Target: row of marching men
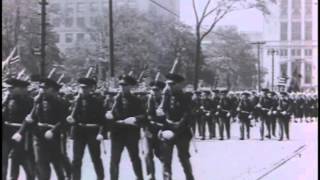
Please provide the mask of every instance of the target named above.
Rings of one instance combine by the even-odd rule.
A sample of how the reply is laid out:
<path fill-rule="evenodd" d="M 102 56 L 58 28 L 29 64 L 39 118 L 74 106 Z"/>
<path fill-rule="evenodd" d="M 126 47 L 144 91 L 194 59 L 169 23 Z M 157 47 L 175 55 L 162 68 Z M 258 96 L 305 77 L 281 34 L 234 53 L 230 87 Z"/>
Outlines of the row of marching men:
<path fill-rule="evenodd" d="M 301 122 L 304 120 L 307 122 L 314 122 L 318 117 L 318 95 L 314 93 L 297 93 L 277 92 L 271 91 L 268 89 L 262 89 L 261 94 L 254 91 L 229 92 L 225 89 L 215 90 L 206 89 L 189 93 L 192 97 L 192 121 L 192 128 L 195 132 L 197 129 L 198 134 L 203 141 L 206 137 L 206 132 L 208 129 L 209 139 L 217 138 L 216 129 L 219 129 L 219 139 L 224 140 L 224 130 L 226 130 L 226 137 L 230 139 L 230 126 L 232 122 L 240 121 L 240 140 L 244 139 L 245 129 L 246 131 L 246 137 L 250 139 L 250 127 L 252 127 L 252 121 L 255 123 L 260 121 L 260 137 L 262 141 L 266 137 L 270 139 L 272 136 L 277 137 L 276 128 L 278 124 L 280 136 L 278 140 L 283 140 L 283 131 L 289 140 L 289 122 Z M 265 137 L 265 130 L 267 131 Z"/>
<path fill-rule="evenodd" d="M 86 77 L 78 79 L 79 91 L 69 102 L 67 96 L 62 96 L 59 91 L 62 85 L 50 78 L 39 79 L 39 87 L 36 95 L 32 97 L 28 91 L 29 81 L 13 78 L 6 79 L 5 84 L 8 92 L 2 102 L 2 126 L 3 134 L 2 143 L 3 147 L 2 160 L 2 180 L 8 176 L 12 179 L 19 179 L 19 166 L 23 167 L 26 174 L 26 179 L 31 180 L 37 178 L 41 180 L 47 180 L 52 179 L 52 175 L 50 165 L 52 165 L 58 180 L 70 179 L 77 180 L 81 179 L 81 170 L 85 147 L 88 147 L 96 176 L 98 180 L 106 178 L 101 156 L 101 150 L 106 151 L 103 141 L 106 137 L 106 131 L 110 132 L 111 145 L 110 150 L 110 164 L 109 175 L 111 180 L 117 180 L 119 176 L 119 165 L 123 149 L 127 148 L 136 178 L 128 177 L 128 179 L 144 180 L 142 165 L 139 152 L 144 151 L 147 179 L 155 179 L 155 172 L 154 157 L 158 157 L 162 165 L 163 179 L 168 180 L 172 179 L 172 172 L 171 165 L 173 153 L 173 146 L 177 147 L 179 159 L 184 170 L 186 179 L 190 180 L 194 179 L 191 166 L 189 149 L 193 134 L 189 124 L 191 116 L 191 99 L 182 90 L 181 82 L 185 79 L 171 70 L 166 76 L 166 82 L 159 81 L 157 77 L 150 85 L 151 92 L 144 96 L 132 93 L 132 88 L 137 85 L 137 80 L 131 75 L 126 74 L 119 77 L 119 90 L 112 99 L 109 95 L 113 92 L 108 92 L 106 98 L 95 93 L 97 82 L 93 79 Z M 67 152 L 67 137 L 72 137 L 72 162 Z M 138 147 L 142 136 L 145 148 Z M 10 158 L 11 163 L 7 163 Z M 8 164 L 12 165 L 9 169 Z"/>

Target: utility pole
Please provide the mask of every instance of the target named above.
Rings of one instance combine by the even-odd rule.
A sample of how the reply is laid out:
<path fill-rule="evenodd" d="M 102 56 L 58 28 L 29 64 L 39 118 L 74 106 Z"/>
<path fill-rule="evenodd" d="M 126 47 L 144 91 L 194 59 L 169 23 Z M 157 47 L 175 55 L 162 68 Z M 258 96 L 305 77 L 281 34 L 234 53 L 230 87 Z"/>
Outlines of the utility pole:
<path fill-rule="evenodd" d="M 112 79 L 114 76 L 114 53 L 113 55 L 114 50 L 113 33 L 113 15 L 112 4 L 112 0 L 109 0 L 109 45 L 110 61 L 110 75 Z"/>
<path fill-rule="evenodd" d="M 257 49 L 258 61 L 258 90 L 260 93 L 261 87 L 261 79 L 260 75 L 261 76 L 260 57 L 260 46 L 265 44 L 267 42 L 263 41 L 259 41 L 255 42 L 249 44 L 253 44 L 257 45 Z"/>
<path fill-rule="evenodd" d="M 46 5 L 48 5 L 48 1 L 47 3 L 46 0 L 40 0 L 42 1 L 38 3 L 41 5 L 41 46 L 40 48 L 41 56 L 40 71 L 40 75 L 43 77 L 45 77 L 45 72 L 46 50 L 45 52 L 46 44 Z"/>
<path fill-rule="evenodd" d="M 272 78 L 271 81 L 272 79 L 271 85 L 272 83 L 271 87 L 272 85 L 272 92 L 274 89 L 274 55 L 278 53 L 278 51 L 273 48 L 268 51 L 269 56 L 271 53 L 272 59 Z"/>

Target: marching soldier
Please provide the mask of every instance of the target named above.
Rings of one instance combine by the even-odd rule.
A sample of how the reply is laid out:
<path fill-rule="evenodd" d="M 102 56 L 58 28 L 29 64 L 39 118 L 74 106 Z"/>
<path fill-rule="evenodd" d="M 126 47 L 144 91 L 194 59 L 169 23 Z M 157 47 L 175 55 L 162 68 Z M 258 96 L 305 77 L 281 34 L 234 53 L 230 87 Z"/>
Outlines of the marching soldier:
<path fill-rule="evenodd" d="M 41 80 L 40 89 L 39 93 L 34 99 L 34 108 L 29 114 L 26 118 L 26 122 L 30 123 L 30 128 L 34 126 L 34 147 L 39 179 L 43 180 L 47 180 L 51 179 L 51 174 L 50 163 L 52 163 L 56 173 L 58 180 L 62 180 L 65 179 L 64 173 L 64 169 L 62 168 L 63 156 L 62 152 L 60 148 L 61 142 L 61 129 L 65 123 L 65 114 L 66 114 L 63 102 L 58 96 L 58 93 L 61 86 L 53 80 L 46 78 Z"/>
<path fill-rule="evenodd" d="M 260 119 L 261 123 L 260 130 L 261 140 L 264 140 L 264 127 L 266 123 L 267 129 L 267 133 L 266 137 L 270 139 L 271 137 L 271 132 L 270 125 L 272 116 L 273 106 L 272 93 L 268 90 L 270 89 L 262 89 L 263 93 L 264 93 L 262 97 L 261 96 L 258 105 L 257 103 L 257 108 L 259 108 L 260 114 Z"/>
<path fill-rule="evenodd" d="M 213 128 L 212 113 L 212 101 L 210 98 L 210 91 L 203 91 L 201 103 L 200 109 L 201 113 L 201 120 L 199 126 L 201 127 L 198 129 L 202 130 L 198 132 L 200 132 L 200 136 L 202 136 L 201 140 L 205 140 L 206 130 L 206 124 L 208 124 L 209 136 L 210 139 L 214 138 L 213 137 Z"/>
<path fill-rule="evenodd" d="M 141 161 L 139 155 L 139 150 L 140 128 L 141 125 L 145 119 L 145 112 L 141 100 L 134 95 L 130 91 L 133 86 L 137 85 L 137 81 L 133 77 L 129 75 L 123 75 L 119 77 L 120 92 L 115 96 L 115 101 L 111 110 L 106 112 L 105 117 L 112 123 L 111 134 L 111 150 L 110 173 L 110 180 L 117 180 L 119 175 L 119 165 L 123 149 L 126 147 L 129 153 L 130 158 L 132 162 L 134 172 L 137 180 L 142 180 L 143 178 L 142 168 Z"/>
<path fill-rule="evenodd" d="M 292 102 L 289 98 L 289 97 L 288 93 L 284 92 L 280 92 L 281 96 L 281 97 L 279 100 L 277 108 L 277 116 L 279 121 L 278 121 L 280 129 L 280 134 L 279 141 L 282 141 L 283 139 L 283 132 L 285 132 L 286 136 L 286 137 L 289 141 L 289 125 L 290 117 L 292 113 L 293 108 L 292 107 Z"/>
<path fill-rule="evenodd" d="M 193 180 L 192 167 L 189 159 L 190 157 L 189 148 L 192 137 L 192 133 L 189 126 L 188 122 L 188 118 L 190 114 L 190 102 L 188 102 L 188 98 L 186 97 L 178 83 L 182 82 L 184 79 L 182 76 L 175 74 L 171 71 L 166 77 L 167 81 L 166 80 L 167 85 L 163 92 L 161 103 L 157 111 L 157 116 L 165 116 L 166 122 L 166 126 L 162 128 L 159 133 L 161 153 L 161 161 L 163 165 L 163 176 L 164 180 L 172 180 L 172 170 L 171 166 L 173 149 L 174 145 L 177 147 L 178 155 L 185 174 L 187 180 Z"/>
<path fill-rule="evenodd" d="M 271 133 L 273 137 L 276 137 L 276 119 L 277 119 L 276 115 L 272 113 L 271 117 L 270 118 L 270 127 Z M 272 109 L 275 110 L 277 108 L 278 104 L 277 105 L 279 97 L 277 95 L 274 91 L 271 91 L 272 101 Z"/>
<path fill-rule="evenodd" d="M 227 96 L 228 90 L 221 90 L 221 96 L 218 107 L 218 112 L 217 110 L 216 115 L 219 115 L 219 127 L 220 139 L 218 140 L 223 140 L 224 138 L 224 127 L 226 130 L 227 138 L 230 139 L 230 120 L 232 109 L 232 105 L 230 100 Z"/>
<path fill-rule="evenodd" d="M 303 121 L 304 108 L 305 104 L 304 105 L 304 100 L 301 93 L 298 93 L 297 98 L 296 96 L 295 107 L 295 118 L 296 118 L 295 120 L 296 122 L 300 120 L 300 123 L 304 122 Z"/>
<path fill-rule="evenodd" d="M 67 122 L 73 125 L 73 150 L 72 173 L 72 180 L 81 180 L 81 169 L 84 152 L 86 145 L 88 145 L 88 147 L 97 177 L 98 180 L 104 180 L 104 174 L 103 165 L 101 157 L 100 143 L 103 143 L 104 117 L 103 101 L 99 98 L 94 95 L 93 93 L 96 87 L 96 81 L 93 79 L 85 77 L 86 78 L 81 78 L 77 81 L 80 85 L 80 91 L 78 95 L 75 100 L 71 114 L 67 118 Z"/>
<path fill-rule="evenodd" d="M 10 179 L 17 180 L 19 175 L 19 165 L 22 165 L 25 171 L 27 180 L 31 180 L 35 179 L 34 159 L 32 145 L 32 141 L 31 132 L 25 128 L 24 118 L 31 111 L 32 107 L 32 98 L 28 95 L 27 88 L 29 84 L 27 81 L 24 81 L 17 79 L 12 78 L 5 81 L 6 82 L 9 93 L 2 103 L 3 133 L 2 140 L 3 144 L 2 155 L 2 179 L 6 179 L 7 175 L 7 171 L 9 154 L 11 154 L 11 168 Z"/>
<path fill-rule="evenodd" d="M 252 106 L 251 102 L 249 98 L 250 94 L 249 92 L 243 92 L 242 95 L 241 99 L 237 108 L 238 115 L 240 122 L 240 133 L 241 135 L 240 140 L 244 140 L 244 129 L 246 129 L 247 135 L 247 139 L 250 139 L 250 120 L 252 115 L 251 109 L 252 111 Z"/>
<path fill-rule="evenodd" d="M 212 128 L 212 138 L 215 138 L 216 136 L 216 123 L 219 127 L 219 117 L 216 113 L 218 112 L 218 108 L 220 100 L 219 94 L 219 90 L 212 90 L 212 91 L 214 94 L 212 100 L 212 121 L 213 119 Z"/>
<path fill-rule="evenodd" d="M 158 134 L 159 130 L 164 126 L 164 119 L 165 118 L 156 116 L 156 110 L 160 104 L 161 102 L 161 93 L 164 87 L 165 87 L 165 83 L 161 81 L 152 81 L 150 84 L 152 90 L 150 95 L 148 96 L 147 105 L 147 117 L 148 123 L 145 129 L 146 137 L 146 141 L 147 145 L 145 158 L 146 162 L 147 173 L 148 179 L 153 180 L 155 180 L 155 170 L 153 158 L 155 156 L 160 157 L 160 154 Z"/>
<path fill-rule="evenodd" d="M 196 133 L 196 127 L 198 127 L 198 133 L 200 137 L 200 123 L 201 114 L 200 110 L 201 102 L 201 92 L 199 91 L 195 91 L 192 98 L 192 103 L 191 108 L 192 106 L 192 112 L 191 117 L 192 115 L 191 122 L 191 127 L 194 133 Z"/>

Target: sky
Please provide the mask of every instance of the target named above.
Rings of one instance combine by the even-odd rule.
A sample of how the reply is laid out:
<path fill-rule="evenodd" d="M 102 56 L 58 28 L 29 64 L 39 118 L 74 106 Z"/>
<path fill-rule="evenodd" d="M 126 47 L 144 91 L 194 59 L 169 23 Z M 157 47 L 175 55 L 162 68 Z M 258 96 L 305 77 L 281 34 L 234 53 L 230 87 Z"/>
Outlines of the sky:
<path fill-rule="evenodd" d="M 251 10 L 245 10 L 241 11 L 233 12 L 227 15 L 217 24 L 218 26 L 223 25 L 232 25 L 237 26 L 240 31 L 255 31 L 262 32 L 263 30 L 263 17 L 262 13 L 257 10 L 253 9 L 249 9 Z M 195 17 L 192 6 L 192 0 L 180 0 L 180 20 L 184 23 L 193 26 L 195 25 Z M 198 8 L 198 13 L 200 13 L 204 6 L 207 1 L 208 0 L 198 0 L 196 1 Z M 210 18 L 209 20 L 204 22 L 204 25 L 209 25 L 208 21 L 210 21 Z"/>

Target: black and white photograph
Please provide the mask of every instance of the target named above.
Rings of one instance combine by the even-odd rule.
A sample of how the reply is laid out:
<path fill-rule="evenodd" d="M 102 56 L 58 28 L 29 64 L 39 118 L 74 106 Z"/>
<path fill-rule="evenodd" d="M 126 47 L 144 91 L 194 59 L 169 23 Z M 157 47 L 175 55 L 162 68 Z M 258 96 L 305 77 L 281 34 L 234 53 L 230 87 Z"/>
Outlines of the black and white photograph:
<path fill-rule="evenodd" d="M 2 8 L 2 180 L 314 180 L 318 178 L 318 0 L 1 0 Z"/>

